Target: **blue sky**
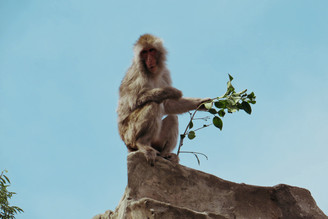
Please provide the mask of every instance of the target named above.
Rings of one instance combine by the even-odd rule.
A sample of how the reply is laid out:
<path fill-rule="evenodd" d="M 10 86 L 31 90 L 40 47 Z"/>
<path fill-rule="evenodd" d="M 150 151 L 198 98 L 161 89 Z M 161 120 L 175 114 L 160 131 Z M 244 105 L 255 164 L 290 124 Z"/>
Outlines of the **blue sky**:
<path fill-rule="evenodd" d="M 307 1 L 303 0 L 278 1 L 260 0 L 157 1 L 145 0 L 136 1 L 36 0 L 0 0 L 0 168 L 9 170 L 8 175 L 12 182 L 11 190 L 17 192 L 12 202 L 24 209 L 25 213 L 17 216 L 18 219 L 89 218 L 108 209 L 114 210 L 123 194 L 127 182 L 125 146 L 118 136 L 116 110 L 118 98 L 118 87 L 133 57 L 132 46 L 141 34 L 152 33 L 162 38 L 168 51 L 168 66 L 171 70 L 174 86 L 182 90 L 185 96 L 204 97 L 214 97 L 222 95 L 225 91 L 229 73 L 235 77 L 234 84 L 236 90 L 248 89 L 255 92 L 258 100 L 250 116 L 243 112 L 225 116 L 222 133 L 213 127 L 201 130 L 193 141 L 186 140 L 182 149 L 203 152 L 209 156 L 209 160 L 201 159 L 201 167 L 192 155 L 184 154 L 180 156 L 181 164 L 207 172 L 229 181 L 258 185 L 271 186 L 281 183 L 293 185 L 309 189 L 321 209 L 328 215 L 328 191 L 327 187 L 328 97 L 328 39 L 328 2 L 324 0 Z M 188 121 L 188 115 L 181 115 L 180 120 L 181 134 Z"/>

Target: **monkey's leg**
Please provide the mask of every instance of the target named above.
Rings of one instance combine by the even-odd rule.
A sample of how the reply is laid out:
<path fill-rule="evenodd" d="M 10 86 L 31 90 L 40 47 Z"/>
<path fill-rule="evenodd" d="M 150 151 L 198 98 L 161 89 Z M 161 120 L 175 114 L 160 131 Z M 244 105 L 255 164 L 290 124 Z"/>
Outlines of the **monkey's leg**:
<path fill-rule="evenodd" d="M 164 119 L 162 120 L 162 124 L 161 129 L 159 135 L 153 143 L 153 144 L 160 152 L 162 157 L 166 158 L 172 161 L 173 162 L 178 163 L 179 159 L 177 155 L 173 153 L 171 153 L 175 147 L 177 143 L 179 133 L 178 130 L 178 117 L 175 115 L 169 115 Z"/>
<path fill-rule="evenodd" d="M 134 132 L 136 133 L 135 142 L 136 147 L 145 154 L 147 161 L 153 165 L 156 157 L 159 153 L 156 149 L 152 147 L 151 142 L 153 141 L 154 137 L 159 135 L 160 130 L 162 121 L 161 118 L 160 106 L 156 103 L 150 103 L 146 105 L 139 111 L 134 116 L 134 122 L 132 123 L 134 127 Z"/>
<path fill-rule="evenodd" d="M 150 146 L 149 146 L 148 142 L 144 143 L 143 144 L 142 139 L 138 140 L 136 144 L 137 144 L 138 150 L 144 153 L 147 160 L 151 165 L 152 166 L 154 165 L 157 154 L 159 154 L 159 152 L 155 149 Z"/>

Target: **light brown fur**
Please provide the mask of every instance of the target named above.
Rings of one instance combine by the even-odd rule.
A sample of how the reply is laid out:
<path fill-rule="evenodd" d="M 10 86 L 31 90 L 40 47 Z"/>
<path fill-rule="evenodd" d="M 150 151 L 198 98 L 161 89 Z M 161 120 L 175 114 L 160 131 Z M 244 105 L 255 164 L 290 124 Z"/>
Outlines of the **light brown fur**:
<path fill-rule="evenodd" d="M 148 161 L 153 164 L 157 154 L 169 158 L 178 163 L 178 157 L 171 153 L 176 145 L 178 138 L 178 119 L 176 115 L 185 112 L 196 109 L 198 105 L 207 100 L 198 98 L 183 98 L 181 91 L 171 86 L 172 83 L 170 75 L 165 63 L 166 59 L 166 52 L 161 39 L 149 34 L 145 34 L 140 37 L 134 46 L 134 58 L 131 65 L 122 81 L 119 91 L 120 97 L 117 111 L 118 115 L 118 125 L 120 136 L 125 143 L 129 151 L 134 151 L 139 150 L 144 152 Z M 155 73 L 148 70 L 144 60 L 140 58 L 141 52 L 147 48 L 152 48 L 156 49 L 157 69 Z M 166 114 L 166 118 L 162 119 Z"/>

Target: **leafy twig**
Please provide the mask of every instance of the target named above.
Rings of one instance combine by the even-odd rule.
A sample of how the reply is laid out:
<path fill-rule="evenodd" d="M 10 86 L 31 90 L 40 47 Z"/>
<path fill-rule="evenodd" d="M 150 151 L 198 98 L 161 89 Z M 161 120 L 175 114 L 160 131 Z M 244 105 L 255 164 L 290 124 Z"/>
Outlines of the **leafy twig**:
<path fill-rule="evenodd" d="M 219 97 L 213 98 L 208 101 L 208 102 L 200 104 L 193 113 L 189 112 L 190 116 L 190 120 L 183 134 L 180 135 L 180 140 L 177 155 L 181 154 L 181 148 L 183 145 L 184 139 L 187 135 L 190 140 L 196 138 L 195 132 L 201 129 L 208 127 L 212 124 L 204 124 L 202 127 L 192 130 L 193 126 L 193 120 L 200 119 L 207 120 L 203 118 L 209 118 L 207 117 L 199 118 L 195 118 L 195 114 L 198 112 L 201 107 L 205 107 L 209 113 L 213 115 L 212 121 L 213 125 L 221 130 L 222 130 L 223 126 L 222 118 L 225 116 L 226 112 L 233 113 L 240 110 L 244 110 L 246 113 L 251 114 L 252 110 L 250 104 L 255 104 L 256 97 L 254 93 L 247 94 L 247 89 L 240 92 L 235 92 L 235 88 L 232 86 L 231 82 L 233 78 L 229 73 L 229 80 L 227 83 L 227 90 L 225 94 Z M 197 159 L 198 163 L 200 163 L 197 154 L 201 154 L 197 152 L 186 152 L 191 153 L 195 155 Z M 213 107 L 215 105 L 216 109 Z M 202 154 L 202 155 L 207 156 L 203 154 Z"/>
<path fill-rule="evenodd" d="M 10 186 L 10 181 L 8 177 L 5 174 L 3 174 L 8 172 L 9 171 L 5 170 L 1 172 L 0 177 L 0 218 L 3 219 L 14 219 L 15 217 L 14 215 L 18 213 L 24 212 L 22 209 L 16 206 L 10 206 L 9 203 L 9 199 L 11 199 L 14 194 L 17 194 L 14 192 L 10 192 L 6 189 Z"/>

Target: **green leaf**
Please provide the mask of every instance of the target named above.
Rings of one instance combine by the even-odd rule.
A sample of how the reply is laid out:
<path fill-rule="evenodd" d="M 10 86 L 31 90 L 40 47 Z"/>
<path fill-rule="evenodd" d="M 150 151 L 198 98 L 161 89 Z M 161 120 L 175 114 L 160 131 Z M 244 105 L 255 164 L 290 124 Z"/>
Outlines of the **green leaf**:
<path fill-rule="evenodd" d="M 214 126 L 215 126 L 221 130 L 222 130 L 223 124 L 222 120 L 217 116 L 216 115 L 213 119 L 213 122 Z"/>
<path fill-rule="evenodd" d="M 189 124 L 189 129 L 193 128 L 193 122 L 191 120 Z"/>
<path fill-rule="evenodd" d="M 209 109 L 209 113 L 214 114 L 218 113 L 217 112 L 214 108 L 210 108 L 212 109 Z"/>
<path fill-rule="evenodd" d="M 228 113 L 233 113 L 237 111 L 237 109 L 235 108 L 228 108 Z"/>
<path fill-rule="evenodd" d="M 223 109 L 219 111 L 218 112 L 218 113 L 220 117 L 224 117 L 225 115 L 226 114 L 224 110 Z"/>
<path fill-rule="evenodd" d="M 255 98 L 255 95 L 253 91 L 252 93 L 251 93 L 247 96 L 250 100 L 251 99 Z"/>
<path fill-rule="evenodd" d="M 254 104 L 257 102 L 255 101 L 251 100 L 253 101 L 248 101 L 249 103 Z"/>
<path fill-rule="evenodd" d="M 235 89 L 231 84 L 229 80 L 228 84 L 227 91 L 225 95 L 228 96 L 232 93 L 235 92 Z"/>
<path fill-rule="evenodd" d="M 227 89 L 229 92 L 232 87 L 233 89 L 232 83 L 231 85 L 231 81 L 228 81 L 227 84 Z"/>
<path fill-rule="evenodd" d="M 227 99 L 226 102 L 226 108 L 229 108 L 227 109 L 234 107 L 236 103 L 235 102 L 235 101 L 231 99 Z"/>
<path fill-rule="evenodd" d="M 241 98 L 240 96 L 239 96 L 231 96 L 231 101 L 232 99 L 235 105 Z"/>
<path fill-rule="evenodd" d="M 214 102 L 214 105 L 218 108 L 226 108 L 226 101 L 222 100 L 218 100 L 220 101 Z"/>
<path fill-rule="evenodd" d="M 244 91 L 234 93 L 233 95 L 238 96 L 248 95 L 244 93 L 248 92 L 247 91 L 247 89 L 243 90 Z"/>
<path fill-rule="evenodd" d="M 195 138 L 196 136 L 194 131 L 190 131 L 188 134 L 188 138 L 191 140 Z"/>
<path fill-rule="evenodd" d="M 243 108 L 246 113 L 251 114 L 252 110 L 250 104 L 247 102 L 246 101 L 242 102 L 242 104 Z"/>
<path fill-rule="evenodd" d="M 232 81 L 233 79 L 233 77 L 229 74 L 228 73 L 229 77 L 229 80 Z"/>
<path fill-rule="evenodd" d="M 9 184 L 11 183 L 9 179 L 6 175 L 3 175 Z"/>
<path fill-rule="evenodd" d="M 206 102 L 208 103 L 203 103 L 206 109 L 208 109 L 208 110 L 212 108 L 213 104 L 213 102 Z"/>

